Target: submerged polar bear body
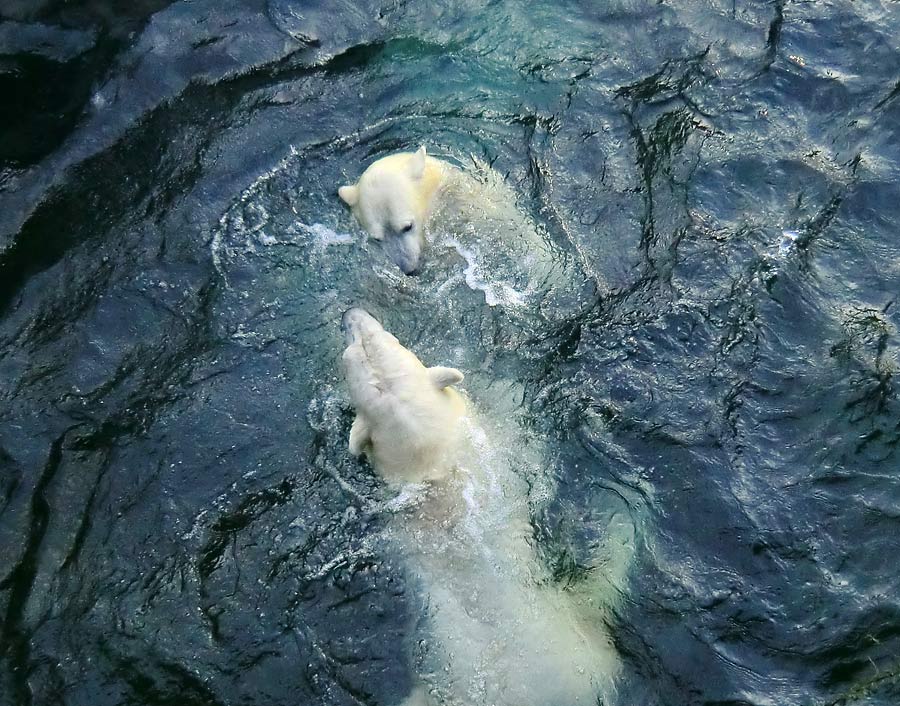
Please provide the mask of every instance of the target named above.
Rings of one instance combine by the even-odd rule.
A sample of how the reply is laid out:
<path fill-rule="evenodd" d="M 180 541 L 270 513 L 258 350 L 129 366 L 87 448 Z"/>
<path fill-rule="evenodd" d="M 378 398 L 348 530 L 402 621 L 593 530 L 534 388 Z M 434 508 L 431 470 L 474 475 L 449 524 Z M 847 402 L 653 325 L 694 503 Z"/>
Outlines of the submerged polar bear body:
<path fill-rule="evenodd" d="M 348 345 L 342 360 L 357 416 L 351 431 L 350 451 L 365 454 L 379 474 L 401 491 L 385 536 L 406 559 L 413 582 L 422 589 L 424 615 L 409 656 L 419 682 L 403 706 L 595 706 L 598 693 L 607 693 L 618 662 L 599 618 L 600 607 L 589 599 L 555 587 L 534 552 L 528 502 L 528 483 L 513 470 L 523 462 L 523 450 L 513 443 L 508 451 L 495 446 L 466 403 L 450 385 L 462 380 L 462 374 L 451 368 L 428 368 L 366 312 L 352 308 L 342 319 Z"/>
<path fill-rule="evenodd" d="M 457 451 L 461 419 L 467 413 L 462 397 L 450 386 L 463 380 L 462 373 L 452 368 L 438 367 L 426 368 L 413 353 L 404 347 L 372 317 L 362 309 L 350 309 L 343 315 L 342 324 L 349 342 L 342 359 L 357 415 L 351 430 L 349 446 L 354 455 L 365 454 L 384 477 L 391 482 L 414 482 L 437 479 L 445 475 L 452 464 L 452 454 Z"/>
<path fill-rule="evenodd" d="M 402 706 L 596 706 L 599 695 L 608 696 L 619 663 L 600 619 L 601 610 L 597 603 L 577 591 L 567 592 L 553 584 L 534 552 L 525 483 L 512 472 L 507 459 L 492 458 L 491 442 L 482 438 L 479 450 L 489 457 L 476 459 L 482 465 L 464 468 L 444 485 L 433 490 L 390 525 L 389 536 L 406 558 L 408 567 L 423 595 L 424 612 L 412 657 L 420 685 Z"/>

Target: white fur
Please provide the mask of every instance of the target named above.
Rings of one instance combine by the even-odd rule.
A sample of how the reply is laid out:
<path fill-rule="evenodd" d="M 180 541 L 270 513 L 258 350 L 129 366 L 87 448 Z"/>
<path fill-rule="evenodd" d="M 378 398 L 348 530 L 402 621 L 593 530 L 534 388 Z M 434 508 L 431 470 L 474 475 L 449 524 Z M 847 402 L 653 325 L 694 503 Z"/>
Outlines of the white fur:
<path fill-rule="evenodd" d="M 555 288 L 562 278 L 566 256 L 556 250 L 530 219 L 518 210 L 515 193 L 498 173 L 482 161 L 473 158 L 472 169 L 463 170 L 426 155 L 424 146 L 414 153 L 398 153 L 376 160 L 364 171 L 357 184 L 342 186 L 338 194 L 350 208 L 360 224 L 373 238 L 382 242 L 388 254 L 405 274 L 413 274 L 422 270 L 428 248 L 450 249 L 466 262 L 465 280 L 471 288 L 483 290 L 488 304 L 523 304 L 525 295 L 548 287 L 549 279 Z"/>
<path fill-rule="evenodd" d="M 340 197 L 351 209 L 361 226 L 375 239 L 383 241 L 391 257 L 406 274 L 416 273 L 422 264 L 422 253 L 425 243 L 425 228 L 430 215 L 435 196 L 444 180 L 445 165 L 427 155 L 423 146 L 417 152 L 395 154 L 379 159 L 368 167 L 355 185 L 342 186 L 338 191 Z"/>
<path fill-rule="evenodd" d="M 351 430 L 349 448 L 354 455 L 365 454 L 384 478 L 391 482 L 416 482 L 445 476 L 452 466 L 452 452 L 457 448 L 460 422 L 466 410 L 462 398 L 450 386 L 464 379 L 458 370 L 442 367 L 426 368 L 412 352 L 405 348 L 373 318 L 361 309 L 352 309 L 344 314 L 343 324 L 350 342 L 342 357 L 346 376 L 357 415 Z"/>
<path fill-rule="evenodd" d="M 427 368 L 366 312 L 352 308 L 342 319 L 349 343 L 342 360 L 357 415 L 350 434 L 350 451 L 365 454 L 384 479 L 399 487 L 399 495 L 418 500 L 397 510 L 386 534 L 408 561 L 412 578 L 428 601 L 420 634 L 412 641 L 411 663 L 419 679 L 403 706 L 595 706 L 599 694 L 609 694 L 618 663 L 601 621 L 601 606 L 582 592 L 563 592 L 550 583 L 533 550 L 527 485 L 513 469 L 525 461 L 521 447 L 511 456 L 495 447 L 460 395 L 449 386 L 462 380 L 462 373 L 452 368 Z"/>

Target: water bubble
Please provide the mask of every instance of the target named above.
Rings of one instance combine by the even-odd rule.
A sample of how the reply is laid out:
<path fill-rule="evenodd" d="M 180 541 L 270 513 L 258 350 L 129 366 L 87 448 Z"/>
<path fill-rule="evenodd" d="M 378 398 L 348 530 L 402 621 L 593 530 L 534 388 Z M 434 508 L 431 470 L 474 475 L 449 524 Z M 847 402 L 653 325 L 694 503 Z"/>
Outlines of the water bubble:
<path fill-rule="evenodd" d="M 798 231 L 792 230 L 783 230 L 781 238 L 778 245 L 778 252 L 780 256 L 786 256 L 793 250 L 800 235 Z"/>

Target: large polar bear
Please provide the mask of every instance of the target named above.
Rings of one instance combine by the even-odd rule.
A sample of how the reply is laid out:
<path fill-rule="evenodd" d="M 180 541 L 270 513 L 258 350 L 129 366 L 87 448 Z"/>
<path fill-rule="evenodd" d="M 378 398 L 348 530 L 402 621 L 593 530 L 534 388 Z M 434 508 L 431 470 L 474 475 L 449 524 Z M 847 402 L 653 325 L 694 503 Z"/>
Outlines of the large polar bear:
<path fill-rule="evenodd" d="M 350 452 L 366 454 L 377 471 L 407 500 L 391 504 L 394 514 L 386 532 L 387 539 L 405 556 L 411 583 L 419 588 L 424 613 L 409 641 L 411 667 L 416 675 L 416 686 L 402 706 L 595 706 L 599 697 L 607 704 L 618 662 L 603 624 L 601 606 L 583 592 L 563 590 L 553 585 L 533 550 L 526 484 L 515 472 L 516 459 L 507 458 L 492 445 L 463 397 L 449 386 L 462 380 L 462 374 L 451 368 L 427 368 L 364 310 L 351 308 L 341 319 L 348 345 L 342 360 L 357 415 L 350 434 Z"/>
<path fill-rule="evenodd" d="M 348 343 L 342 358 L 356 414 L 350 433 L 349 447 L 352 455 L 366 455 L 388 482 L 415 482 L 443 477 L 454 460 L 450 456 L 459 446 L 460 422 L 465 412 L 464 400 L 450 386 L 463 380 L 463 376 L 457 369 L 442 367 L 426 368 L 412 352 L 405 348 L 370 315 L 362 309 L 352 308 L 343 314 L 342 324 Z"/>
<path fill-rule="evenodd" d="M 487 164 L 473 158 L 470 169 L 462 169 L 428 155 L 422 146 L 418 151 L 393 154 L 379 159 L 369 165 L 356 184 L 341 186 L 337 193 L 371 237 L 381 242 L 389 256 L 406 275 L 422 272 L 427 246 L 443 253 L 453 253 L 464 261 L 466 283 L 472 288 L 484 291 L 487 304 L 523 305 L 531 295 L 563 290 L 579 279 L 568 268 L 572 263 L 571 253 L 563 253 L 536 223 L 517 208 L 516 195 L 499 174 Z"/>

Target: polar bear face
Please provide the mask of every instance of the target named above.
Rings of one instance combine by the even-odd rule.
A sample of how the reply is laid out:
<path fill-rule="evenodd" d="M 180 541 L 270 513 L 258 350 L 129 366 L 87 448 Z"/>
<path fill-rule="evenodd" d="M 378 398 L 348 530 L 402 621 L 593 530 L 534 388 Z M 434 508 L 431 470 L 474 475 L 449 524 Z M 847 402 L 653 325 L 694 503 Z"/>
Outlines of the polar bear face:
<path fill-rule="evenodd" d="M 461 434 L 461 421 L 467 411 L 459 394 L 450 387 L 464 379 L 457 369 L 441 367 L 426 368 L 413 353 L 404 347 L 370 315 L 362 309 L 355 308 L 347 311 L 341 319 L 348 344 L 342 358 L 351 397 L 357 415 L 350 432 L 349 448 L 353 455 L 366 455 L 381 475 L 390 482 L 415 482 L 444 477 L 454 467 L 454 452 L 458 447 Z"/>
<path fill-rule="evenodd" d="M 415 153 L 400 153 L 379 159 L 367 168 L 357 184 L 339 187 L 339 196 L 347 204 L 362 227 L 375 239 L 383 242 L 385 248 L 391 258 L 405 274 L 415 274 L 421 269 L 425 239 L 425 225 L 431 210 L 433 198 L 442 179 L 442 170 L 439 162 L 427 156 L 423 146 Z"/>

